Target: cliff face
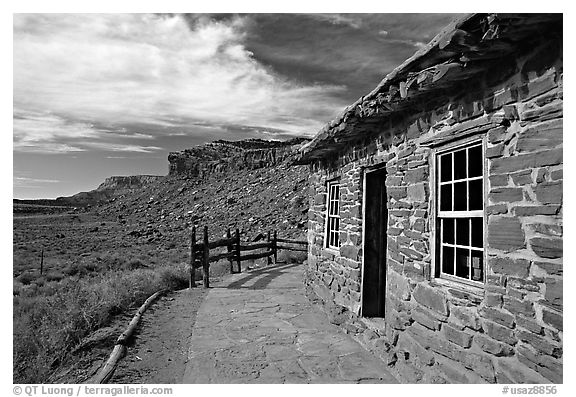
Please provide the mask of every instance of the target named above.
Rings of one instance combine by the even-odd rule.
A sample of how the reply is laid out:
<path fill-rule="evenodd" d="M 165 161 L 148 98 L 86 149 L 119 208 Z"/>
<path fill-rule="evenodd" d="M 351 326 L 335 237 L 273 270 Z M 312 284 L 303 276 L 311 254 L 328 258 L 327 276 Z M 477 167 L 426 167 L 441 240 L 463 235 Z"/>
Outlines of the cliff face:
<path fill-rule="evenodd" d="M 156 182 L 162 176 L 144 175 L 138 175 L 134 176 L 114 176 L 106 178 L 105 181 L 95 190 L 103 190 L 110 189 L 119 190 L 134 189 L 138 189 L 150 183 Z"/>
<path fill-rule="evenodd" d="M 275 166 L 293 159 L 299 148 L 309 139 L 301 138 L 296 138 L 289 141 L 269 141 L 254 139 L 232 142 L 222 140 L 198 146 L 178 152 L 170 152 L 168 159 L 170 164 L 169 175 L 185 175 L 195 177 L 204 178 L 212 174 L 226 172 L 232 170 L 255 169 Z"/>
<path fill-rule="evenodd" d="M 81 192 L 69 197 L 59 197 L 55 200 L 57 205 L 80 206 L 85 206 L 108 200 L 120 194 L 139 189 L 149 184 L 156 182 L 162 176 L 142 175 L 134 176 L 114 176 L 106 178 L 104 182 L 99 185 L 97 189 L 87 192 Z"/>

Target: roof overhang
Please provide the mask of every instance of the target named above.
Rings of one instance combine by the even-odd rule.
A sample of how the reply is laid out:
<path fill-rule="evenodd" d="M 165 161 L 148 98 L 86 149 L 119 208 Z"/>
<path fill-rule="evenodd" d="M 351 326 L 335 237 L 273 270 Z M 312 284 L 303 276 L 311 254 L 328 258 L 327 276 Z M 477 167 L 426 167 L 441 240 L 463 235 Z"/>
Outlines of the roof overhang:
<path fill-rule="evenodd" d="M 468 84 L 483 75 L 488 69 L 498 66 L 502 59 L 519 54 L 531 48 L 548 34 L 562 34 L 562 14 L 469 14 L 450 23 L 430 42 L 386 76 L 374 90 L 346 108 L 342 114 L 324 126 L 310 142 L 301 148 L 296 164 L 305 164 L 334 155 L 355 141 L 368 138 L 382 131 L 374 126 L 392 126 L 412 115 L 438 106 L 446 102 L 448 96 L 469 90 Z"/>

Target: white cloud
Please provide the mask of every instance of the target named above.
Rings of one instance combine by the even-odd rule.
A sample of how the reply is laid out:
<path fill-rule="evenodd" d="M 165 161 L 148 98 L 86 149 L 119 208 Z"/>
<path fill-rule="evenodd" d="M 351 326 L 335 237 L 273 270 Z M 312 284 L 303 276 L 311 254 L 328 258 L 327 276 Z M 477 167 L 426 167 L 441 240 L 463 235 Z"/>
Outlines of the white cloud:
<path fill-rule="evenodd" d="M 237 18 L 223 23 L 201 19 L 192 30 L 183 18 L 137 14 L 15 14 L 14 19 L 14 106 L 18 111 L 33 116 L 15 120 L 14 150 L 32 150 L 35 143 L 47 150 L 66 151 L 83 150 L 85 140 L 105 140 L 102 131 L 87 124 L 69 120 L 91 120 L 115 125 L 137 123 L 155 126 L 160 131 L 166 127 L 186 127 L 187 121 L 221 124 L 238 124 L 310 134 L 314 134 L 333 113 L 346 105 L 327 98 L 344 88 L 335 86 L 299 86 L 283 80 L 255 61 L 243 44 L 243 19 Z M 149 151 L 158 148 L 132 145 L 130 150 Z"/>
<path fill-rule="evenodd" d="M 38 188 L 45 184 L 58 183 L 62 181 L 50 179 L 41 179 L 35 178 L 21 177 L 13 176 L 13 186 L 15 187 Z"/>

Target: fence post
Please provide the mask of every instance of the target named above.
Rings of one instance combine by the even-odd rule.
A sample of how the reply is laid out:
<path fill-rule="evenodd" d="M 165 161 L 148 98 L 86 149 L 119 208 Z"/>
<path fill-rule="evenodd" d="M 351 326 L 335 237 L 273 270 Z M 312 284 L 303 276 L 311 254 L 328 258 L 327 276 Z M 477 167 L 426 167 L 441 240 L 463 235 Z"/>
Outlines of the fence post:
<path fill-rule="evenodd" d="M 208 243 L 209 245 L 208 236 L 208 226 L 204 226 L 204 247 L 203 270 L 203 280 L 204 288 L 209 288 L 209 248 Z"/>
<path fill-rule="evenodd" d="M 267 232 L 267 241 L 269 245 L 267 248 L 267 252 L 271 252 L 272 251 L 272 247 L 271 234 L 269 230 Z M 267 259 L 267 265 L 271 265 L 272 263 L 272 259 L 270 255 L 266 257 Z"/>
<path fill-rule="evenodd" d="M 240 237 L 239 230 L 238 227 L 235 231 L 236 247 L 236 257 L 238 268 L 238 273 L 241 273 L 241 264 L 240 257 L 241 253 L 240 246 Z"/>
<path fill-rule="evenodd" d="M 195 267 L 194 269 L 195 261 L 195 256 L 196 234 L 196 229 L 194 225 L 192 228 L 190 242 L 190 266 L 189 285 L 189 289 L 196 287 L 195 280 Z"/>
<path fill-rule="evenodd" d="M 273 252 L 274 264 L 278 263 L 277 262 L 277 232 L 278 231 L 274 230 L 273 237 Z"/>
<path fill-rule="evenodd" d="M 228 258 L 229 260 L 230 268 L 230 272 L 232 275 L 233 271 L 233 259 L 230 255 Z M 227 250 L 228 254 L 232 253 L 233 248 L 231 243 L 230 242 L 227 246 Z M 226 238 L 229 240 L 231 239 L 231 232 L 229 227 L 227 230 Z"/>

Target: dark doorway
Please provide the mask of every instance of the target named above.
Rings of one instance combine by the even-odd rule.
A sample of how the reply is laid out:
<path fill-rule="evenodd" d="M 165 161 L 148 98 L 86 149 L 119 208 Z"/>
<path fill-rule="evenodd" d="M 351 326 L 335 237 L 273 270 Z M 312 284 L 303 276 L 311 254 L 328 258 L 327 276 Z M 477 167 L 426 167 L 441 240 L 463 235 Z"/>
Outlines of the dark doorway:
<path fill-rule="evenodd" d="M 367 317 L 384 317 L 385 313 L 386 277 L 386 263 L 387 229 L 388 217 L 386 188 L 385 183 L 387 171 L 383 168 L 378 170 L 366 173 L 365 194 L 365 213 L 364 217 L 365 227 L 363 280 L 362 303 L 362 316 Z"/>

